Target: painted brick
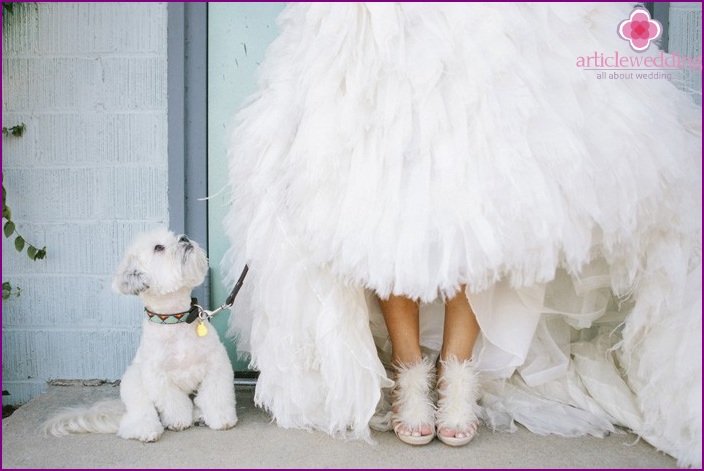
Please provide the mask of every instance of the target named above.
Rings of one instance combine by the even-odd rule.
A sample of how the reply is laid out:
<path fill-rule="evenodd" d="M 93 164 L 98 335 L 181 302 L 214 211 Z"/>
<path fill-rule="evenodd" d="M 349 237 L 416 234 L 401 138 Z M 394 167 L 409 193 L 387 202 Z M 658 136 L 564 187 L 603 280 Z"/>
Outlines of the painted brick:
<path fill-rule="evenodd" d="M 9 201 L 19 232 L 38 247 L 47 245 L 47 259 L 35 262 L 16 252 L 11 241 L 3 238 L 2 279 L 22 288 L 22 296 L 3 302 L 3 387 L 12 393 L 2 403 L 21 404 L 44 390 L 47 379 L 118 379 L 136 351 L 141 329 L 142 308 L 137 298 L 111 292 L 112 274 L 135 234 L 159 224 L 168 224 L 167 87 L 167 7 L 165 3 L 36 3 L 20 5 L 3 26 L 3 125 L 27 124 L 25 136 L 3 138 L 3 173 Z"/>
<path fill-rule="evenodd" d="M 47 380 L 59 378 L 66 379 L 119 379 L 133 358 L 139 343 L 139 329 L 124 330 L 104 329 L 97 331 L 87 330 L 59 330 L 53 329 L 28 331 L 16 330 L 4 330 L 3 335 L 3 389 L 6 381 L 42 379 Z"/>
<path fill-rule="evenodd" d="M 44 223 L 22 224 L 17 227 L 26 238 L 39 246 L 47 245 L 47 256 L 45 260 L 33 262 L 23 254 L 15 254 L 11 241 L 3 239 L 3 264 L 3 278 L 12 280 L 15 275 L 44 274 L 60 275 L 73 274 L 108 275 L 113 273 L 126 248 L 137 233 L 165 223 L 165 221 L 144 221 L 127 220 L 123 221 L 100 221 L 88 222 L 80 221 L 60 224 Z"/>
<path fill-rule="evenodd" d="M 701 63 L 702 45 L 702 6 L 701 2 L 671 2 L 669 14 L 669 53 L 677 53 L 681 56 L 691 58 L 699 57 Z M 676 83 L 678 87 L 689 92 L 697 104 L 701 105 L 702 79 L 702 71 L 686 67 L 682 72 L 680 79 Z"/>
<path fill-rule="evenodd" d="M 75 166 L 102 166 L 123 164 L 149 166 L 165 165 L 167 125 L 163 110 L 140 113 L 122 113 L 80 112 L 48 114 L 4 113 L 5 125 L 24 123 L 26 127 L 25 135 L 21 138 L 8 138 L 3 144 L 4 153 L 22 158 L 14 158 L 3 168 Z M 46 134 L 54 137 L 51 139 L 43 139 Z"/>
<path fill-rule="evenodd" d="M 3 12 L 3 56 L 9 55 L 37 53 L 37 34 L 39 33 L 37 27 L 37 3 L 21 2 L 15 2 L 13 12 L 7 14 L 7 21 L 5 21 L 5 15 Z"/>
<path fill-rule="evenodd" d="M 132 329 L 139 326 L 144 316 L 143 307 L 138 297 L 118 294 L 111 290 L 112 276 L 66 275 L 49 276 L 33 275 L 25 275 L 12 277 L 13 285 L 23 288 L 23 293 L 4 302 L 3 307 L 3 327 L 31 330 L 55 328 L 119 328 Z M 75 295 L 82 292 L 81 296 Z"/>
<path fill-rule="evenodd" d="M 166 44 L 163 39 L 166 33 L 166 9 L 163 3 L 143 3 L 138 10 L 127 3 L 80 2 L 64 5 L 49 3 L 41 3 L 38 9 L 38 23 L 37 43 L 39 52 L 46 54 L 74 54 L 79 53 L 92 54 L 96 53 L 105 54 L 153 53 L 166 54 Z"/>
<path fill-rule="evenodd" d="M 167 204 L 167 189 L 163 184 L 168 178 L 168 169 L 164 167 L 150 167 L 60 168 L 49 168 L 6 170 L 6 177 L 18 191 L 11 192 L 11 206 L 15 220 L 19 221 L 30 220 L 54 221 L 69 220 L 108 220 L 112 219 L 157 220 L 161 217 Z M 18 190 L 35 187 L 35 191 L 31 192 Z M 38 197 L 42 203 L 35 204 Z"/>
<path fill-rule="evenodd" d="M 166 57 L 127 57 L 123 58 L 83 57 L 18 57 L 14 58 L 3 58 L 3 111 L 28 110 L 41 113 L 82 110 L 107 111 L 146 110 L 165 109 L 167 96 L 163 92 L 166 80 Z"/>

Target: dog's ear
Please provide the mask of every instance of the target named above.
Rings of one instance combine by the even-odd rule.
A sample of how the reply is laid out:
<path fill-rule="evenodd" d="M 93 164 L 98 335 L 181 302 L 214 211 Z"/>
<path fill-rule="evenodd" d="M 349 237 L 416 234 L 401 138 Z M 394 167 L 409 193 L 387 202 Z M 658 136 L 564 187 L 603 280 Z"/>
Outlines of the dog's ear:
<path fill-rule="evenodd" d="M 114 291 L 123 294 L 130 294 L 137 295 L 145 290 L 149 288 L 149 279 L 138 260 L 136 256 L 130 255 L 121 263 L 113 279 L 112 287 Z"/>

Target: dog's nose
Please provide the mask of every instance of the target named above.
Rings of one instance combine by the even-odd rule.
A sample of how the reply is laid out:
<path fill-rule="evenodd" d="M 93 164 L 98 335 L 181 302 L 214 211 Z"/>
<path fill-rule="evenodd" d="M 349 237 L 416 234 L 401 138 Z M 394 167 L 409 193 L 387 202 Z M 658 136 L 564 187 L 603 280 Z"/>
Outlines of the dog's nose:
<path fill-rule="evenodd" d="M 181 235 L 178 240 L 179 242 L 184 243 L 188 243 L 190 242 L 187 236 L 185 235 Z"/>

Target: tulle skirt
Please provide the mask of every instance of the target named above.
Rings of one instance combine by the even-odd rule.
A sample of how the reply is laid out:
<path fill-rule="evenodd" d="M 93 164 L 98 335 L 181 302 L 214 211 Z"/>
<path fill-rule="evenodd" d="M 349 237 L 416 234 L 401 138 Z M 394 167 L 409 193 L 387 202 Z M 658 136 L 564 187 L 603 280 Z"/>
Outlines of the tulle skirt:
<path fill-rule="evenodd" d="M 615 31 L 631 10 L 626 4 L 318 4 L 291 4 L 280 16 L 281 32 L 261 66 L 258 91 L 236 117 L 229 144 L 232 206 L 224 224 L 233 245 L 225 262 L 232 281 L 247 262 L 251 270 L 230 327 L 260 373 L 256 398 L 283 427 L 319 428 L 335 435 L 369 437 L 368 423 L 380 425 L 384 410 L 383 389 L 391 385 L 386 373 L 389 345 L 376 297 L 404 295 L 422 302 L 422 343 L 430 355 L 441 345 L 442 301 L 464 288 L 483 331 L 473 354 L 484 379 L 483 418 L 489 427 L 511 430 L 515 419 L 538 433 L 602 435 L 623 424 L 687 464 L 701 462 L 701 159 L 701 109 L 667 80 L 601 80 L 578 66 L 578 58 L 599 53 L 635 55 Z M 671 384 L 681 384 L 676 394 L 662 395 Z M 654 47 L 644 55 L 660 55 Z"/>

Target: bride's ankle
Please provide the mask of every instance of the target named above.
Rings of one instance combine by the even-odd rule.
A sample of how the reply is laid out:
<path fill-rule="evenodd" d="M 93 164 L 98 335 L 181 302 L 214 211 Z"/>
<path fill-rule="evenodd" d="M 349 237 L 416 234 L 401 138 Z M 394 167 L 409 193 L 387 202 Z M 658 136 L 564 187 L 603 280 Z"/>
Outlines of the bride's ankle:
<path fill-rule="evenodd" d="M 409 367 L 415 365 L 424 361 L 426 361 L 426 358 L 422 356 L 420 350 L 416 352 L 415 351 L 401 352 L 397 353 L 396 351 L 393 352 L 391 364 L 397 372 L 400 367 Z"/>
<path fill-rule="evenodd" d="M 436 374 L 438 382 L 443 378 L 445 369 L 445 365 L 450 362 L 462 364 L 473 365 L 473 358 L 469 357 L 459 357 L 452 353 L 445 354 L 441 352 L 436 361 L 435 366 Z"/>

